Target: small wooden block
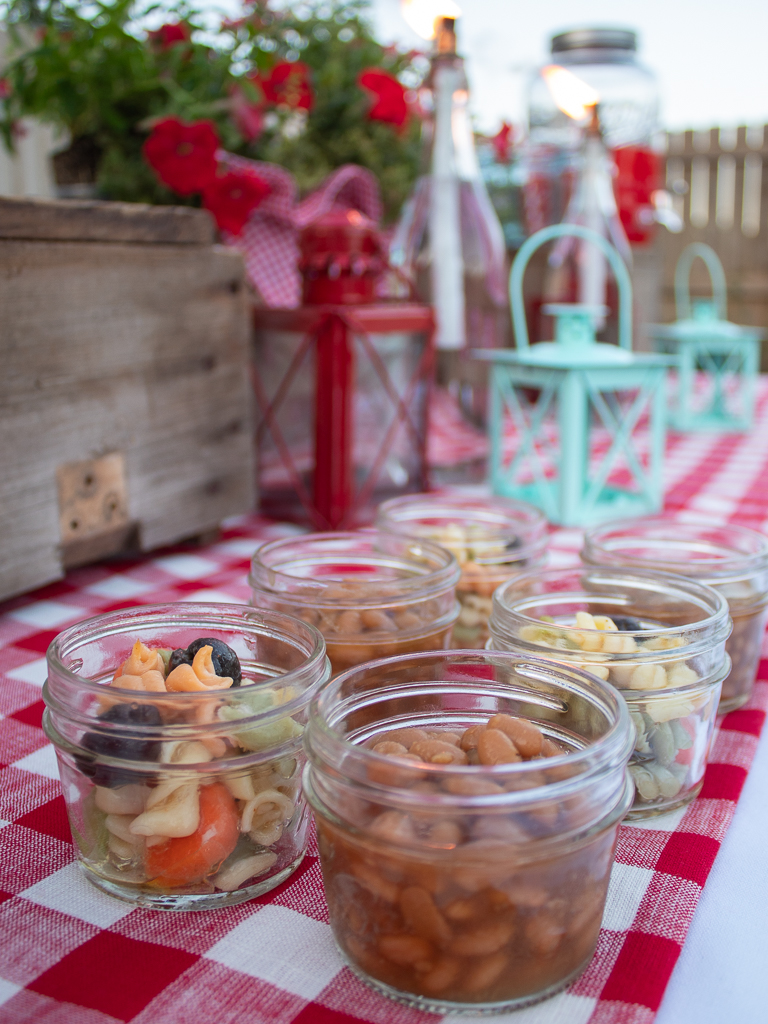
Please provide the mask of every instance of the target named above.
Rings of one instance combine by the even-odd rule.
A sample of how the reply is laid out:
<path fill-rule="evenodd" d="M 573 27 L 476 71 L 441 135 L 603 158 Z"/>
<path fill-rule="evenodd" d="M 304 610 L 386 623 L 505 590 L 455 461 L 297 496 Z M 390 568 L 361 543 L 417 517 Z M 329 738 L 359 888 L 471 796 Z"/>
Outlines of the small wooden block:
<path fill-rule="evenodd" d="M 57 467 L 56 473 L 59 503 L 59 516 L 61 543 L 65 545 L 70 542 L 113 530 L 128 524 L 128 507 L 124 456 L 120 453 L 113 453 L 100 458 L 67 463 Z"/>

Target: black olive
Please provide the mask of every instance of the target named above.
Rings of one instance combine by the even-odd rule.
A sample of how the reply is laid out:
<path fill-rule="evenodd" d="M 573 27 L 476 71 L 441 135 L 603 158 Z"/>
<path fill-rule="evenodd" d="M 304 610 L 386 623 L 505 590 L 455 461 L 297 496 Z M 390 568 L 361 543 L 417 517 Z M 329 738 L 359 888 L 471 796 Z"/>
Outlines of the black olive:
<path fill-rule="evenodd" d="M 191 643 L 186 650 L 182 649 L 173 650 L 169 664 L 169 672 L 182 664 L 192 664 L 194 657 L 202 647 L 209 645 L 212 649 L 212 662 L 215 674 L 221 677 L 229 677 L 233 679 L 232 688 L 240 686 L 242 676 L 240 662 L 235 652 L 224 642 L 215 638 L 199 638 Z"/>
<path fill-rule="evenodd" d="M 634 618 L 626 616 L 616 616 L 612 615 L 611 618 L 619 631 L 628 632 L 640 631 L 643 628 L 640 622 Z"/>
<path fill-rule="evenodd" d="M 177 649 L 172 651 L 169 661 L 168 668 L 168 674 L 180 665 L 185 664 L 191 665 L 192 658 L 186 649 Z"/>
<path fill-rule="evenodd" d="M 187 653 L 191 661 L 200 649 L 205 646 L 212 646 L 212 662 L 216 675 L 223 677 L 229 677 L 233 679 L 232 688 L 240 686 L 242 677 L 241 666 L 237 655 L 227 644 L 217 638 L 201 638 L 194 641 L 188 646 Z"/>
<path fill-rule="evenodd" d="M 82 739 L 82 746 L 97 755 L 124 760 L 141 761 L 156 761 L 160 752 L 160 741 L 134 737 L 127 737 L 99 732 L 87 732 Z M 76 760 L 81 771 L 97 785 L 115 788 L 131 783 L 148 781 L 145 774 L 103 764 L 95 760 L 77 756 Z M 162 724 L 160 712 L 154 705 L 133 703 L 127 704 L 116 704 L 97 717 L 101 720 L 117 724 L 156 727 Z"/>

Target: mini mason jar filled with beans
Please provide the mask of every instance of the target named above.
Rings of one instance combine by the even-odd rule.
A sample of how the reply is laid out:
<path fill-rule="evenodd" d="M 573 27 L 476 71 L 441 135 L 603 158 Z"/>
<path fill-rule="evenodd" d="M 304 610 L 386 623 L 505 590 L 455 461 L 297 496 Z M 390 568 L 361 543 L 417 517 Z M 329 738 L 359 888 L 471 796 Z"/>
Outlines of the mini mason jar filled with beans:
<path fill-rule="evenodd" d="M 291 876 L 307 848 L 308 814 L 300 783 L 304 757 L 302 739 L 309 701 L 331 674 L 323 640 L 317 629 L 281 613 L 261 612 L 247 606 L 183 603 L 124 610 L 92 618 L 60 633 L 49 647 L 43 726 L 56 749 L 63 793 L 80 865 L 89 880 L 105 892 L 144 907 L 177 910 L 210 909 L 239 903 L 265 892 Z"/>
<path fill-rule="evenodd" d="M 701 787 L 714 728 L 723 680 L 727 677 L 731 663 L 724 649 L 731 627 L 726 599 L 711 587 L 675 575 L 609 567 L 586 567 L 520 575 L 495 591 L 489 646 L 496 649 L 541 655 L 556 662 L 581 668 L 615 686 L 626 700 L 637 735 L 630 768 L 637 792 L 629 818 L 644 818 L 679 807 L 694 798 Z"/>
<path fill-rule="evenodd" d="M 731 659 L 731 671 L 723 683 L 719 712 L 724 713 L 740 707 L 749 699 L 755 682 L 768 610 L 768 538 L 754 530 L 733 524 L 722 525 L 678 522 L 664 517 L 649 517 L 605 525 L 587 533 L 581 559 L 589 565 L 626 566 L 632 568 L 668 571 L 706 583 L 721 593 L 727 600 L 734 628 L 726 644 L 726 650 Z"/>
<path fill-rule="evenodd" d="M 459 563 L 461 574 L 456 591 L 462 609 L 453 630 L 452 647 L 483 649 L 488 638 L 488 622 L 491 612 L 493 591 L 510 577 L 542 566 L 546 558 L 547 520 L 540 510 L 524 502 L 498 497 L 477 497 L 447 494 L 416 494 L 391 499 L 378 507 L 377 524 L 381 529 L 430 539 L 451 551 Z"/>
<path fill-rule="evenodd" d="M 331 927 L 344 960 L 365 982 L 391 997 L 436 1013 L 514 1009 L 553 994 L 582 972 L 595 952 L 620 820 L 631 804 L 633 787 L 626 768 L 634 737 L 625 703 L 612 687 L 581 671 L 539 659 L 495 652 L 445 651 L 379 660 L 338 675 L 318 696 L 311 710 L 303 788 L 314 811 Z"/>
<path fill-rule="evenodd" d="M 319 629 L 324 636 L 334 673 L 375 658 L 416 651 L 446 648 L 459 611 L 454 590 L 461 571 L 451 553 L 432 542 L 376 530 L 342 533 L 318 533 L 273 541 L 259 548 L 253 557 L 250 578 L 253 605 L 294 614 Z"/>

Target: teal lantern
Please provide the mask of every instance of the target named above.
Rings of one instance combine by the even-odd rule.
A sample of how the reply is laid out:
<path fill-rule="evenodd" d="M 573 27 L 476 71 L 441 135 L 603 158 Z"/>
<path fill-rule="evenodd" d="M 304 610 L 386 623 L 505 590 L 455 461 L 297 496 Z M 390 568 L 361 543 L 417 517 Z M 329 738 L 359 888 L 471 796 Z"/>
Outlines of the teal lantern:
<path fill-rule="evenodd" d="M 514 262 L 510 278 L 510 298 L 517 350 L 477 351 L 476 356 L 491 363 L 491 484 L 495 494 L 526 500 L 541 508 L 552 522 L 570 526 L 587 526 L 606 520 L 658 511 L 663 504 L 662 467 L 665 438 L 665 379 L 670 357 L 632 353 L 632 289 L 629 273 L 617 250 L 597 233 L 577 225 L 559 224 L 541 230 L 523 244 Z M 608 310 L 579 304 L 555 304 L 543 309 L 556 320 L 555 341 L 529 345 L 523 297 L 523 277 L 531 255 L 547 241 L 567 234 L 599 247 L 616 277 L 619 297 L 619 345 L 596 342 L 595 321 Z M 515 427 L 513 443 L 508 452 L 504 428 L 510 419 Z"/>
<path fill-rule="evenodd" d="M 651 326 L 650 331 L 658 351 L 671 353 L 678 358 L 678 389 L 670 411 L 670 422 L 678 430 L 748 431 L 753 424 L 756 380 L 759 368 L 760 342 L 764 335 L 761 329 L 734 324 L 726 320 L 727 304 L 726 280 L 721 262 L 712 248 L 702 243 L 693 243 L 684 250 L 677 263 L 675 277 L 676 323 Z M 712 298 L 690 298 L 690 272 L 696 257 L 703 261 L 709 273 L 712 289 Z"/>

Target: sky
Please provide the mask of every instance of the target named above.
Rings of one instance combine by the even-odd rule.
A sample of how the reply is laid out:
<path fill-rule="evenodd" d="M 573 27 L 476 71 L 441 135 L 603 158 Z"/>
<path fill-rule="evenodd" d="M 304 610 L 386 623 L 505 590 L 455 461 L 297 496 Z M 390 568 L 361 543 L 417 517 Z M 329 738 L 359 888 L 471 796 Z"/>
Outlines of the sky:
<path fill-rule="evenodd" d="M 527 76 L 537 65 L 547 62 L 549 38 L 553 32 L 582 25 L 617 25 L 636 29 L 640 35 L 639 59 L 659 76 L 662 126 L 671 130 L 768 123 L 768 0 L 537 0 L 457 0 L 463 12 L 458 26 L 459 48 L 466 58 L 476 124 L 483 130 L 494 130 L 503 118 L 519 123 L 524 121 L 524 87 Z M 407 26 L 400 13 L 400 0 L 373 0 L 372 8 L 380 39 L 385 42 L 398 41 L 413 47 L 424 43 Z"/>

